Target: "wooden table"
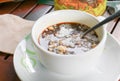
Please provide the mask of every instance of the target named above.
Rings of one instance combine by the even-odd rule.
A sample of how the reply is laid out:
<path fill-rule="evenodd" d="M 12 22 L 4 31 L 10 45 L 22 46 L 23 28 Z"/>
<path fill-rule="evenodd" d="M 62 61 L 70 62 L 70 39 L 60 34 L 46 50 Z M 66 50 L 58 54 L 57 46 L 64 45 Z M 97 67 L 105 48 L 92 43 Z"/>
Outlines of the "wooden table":
<path fill-rule="evenodd" d="M 34 20 L 36 20 L 43 15 L 52 11 L 53 11 L 53 6 L 40 4 L 39 3 L 38 5 L 36 0 L 26 0 L 22 2 L 13 3 L 15 2 L 13 2 L 0 4 L 0 15 L 5 14 L 9 14 L 7 13 L 17 15 L 25 19 Z M 0 52 L 0 81 L 20 81 L 20 80 L 17 76 L 14 69 L 13 64 L 13 55 L 8 54 Z M 115 19 L 117 20 L 112 21 L 109 23 L 107 28 L 108 32 L 109 32 L 116 37 L 119 41 L 120 43 L 120 19 Z M 103 16 L 107 17 L 108 15 L 109 17 L 109 13 L 106 11 Z"/>

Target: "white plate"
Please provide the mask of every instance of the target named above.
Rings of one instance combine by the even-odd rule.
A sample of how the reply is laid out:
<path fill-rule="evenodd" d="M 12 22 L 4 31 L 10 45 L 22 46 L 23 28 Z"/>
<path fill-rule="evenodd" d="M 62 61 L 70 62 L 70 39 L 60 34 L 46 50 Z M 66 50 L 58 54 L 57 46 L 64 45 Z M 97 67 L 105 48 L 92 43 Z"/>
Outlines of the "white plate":
<path fill-rule="evenodd" d="M 100 60 L 96 66 L 91 72 L 84 76 L 80 77 L 79 76 L 73 77 L 69 75 L 63 75 L 54 73 L 49 71 L 41 65 L 39 61 L 35 51 L 32 44 L 30 35 L 25 38 L 25 39 L 21 41 L 17 47 L 15 52 L 14 55 L 14 64 L 15 70 L 17 74 L 22 81 L 115 81 L 117 78 L 120 72 L 120 45 L 110 34 L 106 34 L 108 35 L 106 45 L 103 53 L 100 59 Z"/>

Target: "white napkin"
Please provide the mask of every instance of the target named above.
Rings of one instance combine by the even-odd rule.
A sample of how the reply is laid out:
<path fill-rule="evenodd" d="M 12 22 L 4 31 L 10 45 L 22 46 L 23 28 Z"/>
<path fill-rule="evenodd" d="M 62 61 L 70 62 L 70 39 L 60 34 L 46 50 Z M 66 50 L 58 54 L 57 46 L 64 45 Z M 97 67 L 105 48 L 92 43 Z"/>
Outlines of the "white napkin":
<path fill-rule="evenodd" d="M 3 52 L 13 54 L 17 45 L 27 34 L 31 32 L 31 29 L 34 23 L 34 21 L 32 21 L 26 20 L 14 15 L 10 14 L 3 14 L 5 15 L 0 15 L 0 51 Z"/>

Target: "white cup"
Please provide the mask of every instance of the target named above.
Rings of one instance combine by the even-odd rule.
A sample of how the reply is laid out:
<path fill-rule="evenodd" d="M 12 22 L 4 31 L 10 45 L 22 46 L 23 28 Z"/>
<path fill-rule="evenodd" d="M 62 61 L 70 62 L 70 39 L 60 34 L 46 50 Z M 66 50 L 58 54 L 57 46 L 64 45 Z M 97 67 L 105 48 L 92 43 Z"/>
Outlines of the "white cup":
<path fill-rule="evenodd" d="M 42 64 L 49 70 L 57 73 L 73 75 L 80 74 L 78 75 L 83 75 L 90 71 L 96 64 L 97 61 L 101 55 L 104 48 L 106 39 L 107 37 L 107 33 L 105 28 L 103 27 L 101 27 L 95 30 L 98 35 L 100 42 L 97 46 L 89 51 L 82 54 L 70 55 L 63 55 L 52 53 L 48 51 L 39 45 L 38 40 L 39 35 L 41 34 L 44 29 L 52 25 L 57 24 L 63 22 L 74 22 L 89 25 L 87 26 L 91 27 L 98 23 L 99 21 L 96 17 L 89 14 L 88 13 L 76 10 L 59 10 L 47 14 L 38 19 L 34 25 L 32 29 L 32 36 L 33 42 L 35 46 L 35 49 L 37 49 L 39 59 L 40 59 L 41 64 Z"/>

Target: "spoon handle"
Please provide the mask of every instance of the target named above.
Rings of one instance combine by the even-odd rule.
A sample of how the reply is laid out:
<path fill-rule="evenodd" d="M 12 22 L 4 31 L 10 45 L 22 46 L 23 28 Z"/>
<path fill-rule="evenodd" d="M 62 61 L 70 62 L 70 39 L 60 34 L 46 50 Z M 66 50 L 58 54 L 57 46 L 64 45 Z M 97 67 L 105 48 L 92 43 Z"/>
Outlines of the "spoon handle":
<path fill-rule="evenodd" d="M 120 10 L 117 11 L 117 12 L 105 19 L 91 28 L 86 31 L 85 32 L 82 36 L 83 38 L 87 33 L 91 32 L 91 31 L 96 29 L 101 26 L 114 19 L 118 17 L 120 17 Z"/>

